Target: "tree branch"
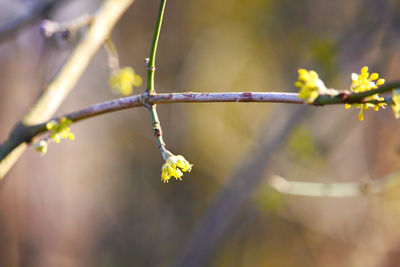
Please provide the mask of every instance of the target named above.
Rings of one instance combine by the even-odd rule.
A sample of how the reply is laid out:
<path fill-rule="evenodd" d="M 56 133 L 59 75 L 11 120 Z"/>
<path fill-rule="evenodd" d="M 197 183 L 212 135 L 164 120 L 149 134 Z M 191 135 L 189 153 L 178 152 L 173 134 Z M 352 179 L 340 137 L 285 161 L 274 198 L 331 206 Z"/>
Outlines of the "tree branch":
<path fill-rule="evenodd" d="M 379 87 L 379 88 L 367 91 L 357 93 L 353 93 L 349 91 L 345 91 L 336 96 L 321 95 L 315 100 L 313 104 L 320 105 L 332 104 L 351 103 L 362 103 L 363 99 L 369 96 L 376 94 L 388 92 L 392 90 L 400 87 L 400 81 L 393 81 Z M 375 102 L 377 101 L 373 101 L 371 102 Z"/>

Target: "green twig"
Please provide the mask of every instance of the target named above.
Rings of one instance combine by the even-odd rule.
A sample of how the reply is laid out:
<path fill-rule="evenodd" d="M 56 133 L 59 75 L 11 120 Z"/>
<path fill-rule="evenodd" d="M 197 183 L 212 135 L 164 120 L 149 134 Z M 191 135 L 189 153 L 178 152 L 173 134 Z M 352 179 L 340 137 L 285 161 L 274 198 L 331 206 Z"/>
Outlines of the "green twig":
<path fill-rule="evenodd" d="M 159 38 L 162 22 L 165 7 L 166 3 L 166 0 L 161 0 L 160 3 L 157 20 L 154 31 L 153 39 L 149 58 L 148 57 L 148 62 L 146 62 L 147 72 L 147 86 L 146 91 L 150 93 L 150 94 L 155 92 L 154 81 L 155 65 L 155 61 L 157 46 Z"/>
<path fill-rule="evenodd" d="M 384 93 L 400 87 L 400 81 L 395 81 L 382 86 L 381 86 L 377 89 L 362 92 L 358 93 L 353 93 L 348 91 L 342 92 L 338 95 L 334 96 L 325 95 L 321 95 L 315 100 L 313 104 L 316 105 L 338 104 L 345 103 L 364 103 L 367 101 L 363 101 L 365 98 L 379 93 Z"/>
<path fill-rule="evenodd" d="M 146 60 L 146 66 L 148 75 L 147 76 L 147 86 L 146 90 L 147 96 L 152 95 L 156 95 L 154 83 L 155 65 L 155 59 L 157 47 L 158 42 L 161 28 L 164 11 L 165 10 L 166 0 L 161 0 L 160 3 L 157 20 L 154 31 L 153 39 L 148 60 Z M 154 136 L 156 137 L 158 146 L 160 148 L 163 158 L 166 159 L 167 153 L 165 148 L 165 144 L 162 137 L 162 130 L 161 126 L 156 109 L 156 105 L 151 105 L 146 103 L 146 96 L 141 100 L 143 100 L 143 104 L 149 108 L 151 114 L 153 129 Z"/>

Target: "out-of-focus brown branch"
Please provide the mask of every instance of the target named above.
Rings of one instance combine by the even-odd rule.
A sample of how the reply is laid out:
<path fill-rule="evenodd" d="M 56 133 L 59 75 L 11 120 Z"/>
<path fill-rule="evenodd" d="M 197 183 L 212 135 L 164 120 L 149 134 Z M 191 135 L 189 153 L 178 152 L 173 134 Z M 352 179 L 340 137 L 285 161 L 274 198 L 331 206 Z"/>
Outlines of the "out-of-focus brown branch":
<path fill-rule="evenodd" d="M 256 146 L 244 157 L 225 187 L 216 196 L 190 236 L 186 245 L 181 252 L 177 259 L 175 266 L 207 266 L 212 254 L 227 234 L 228 230 L 239 216 L 254 191 L 258 186 L 261 181 L 274 153 L 279 149 L 292 129 L 300 122 L 300 119 L 304 112 L 301 107 L 292 108 L 286 107 L 286 109 L 280 109 L 266 124 L 261 133 L 259 140 L 255 142 Z"/>
<path fill-rule="evenodd" d="M 8 140 L 0 146 L 0 178 L 3 178 L 8 171 L 22 154 L 31 135 L 31 130 L 30 126 L 42 123 L 50 118 L 58 108 L 75 85 L 96 52 L 103 44 L 110 34 L 112 29 L 125 11 L 132 4 L 134 0 L 106 0 L 101 7 L 94 18 L 90 28 L 83 39 L 76 48 L 60 72 L 40 97 L 31 109 L 17 125 L 11 133 Z"/>
<path fill-rule="evenodd" d="M 34 21 L 38 19 L 46 12 L 52 8 L 57 4 L 58 4 L 65 0 L 52 0 L 48 1 L 39 2 L 32 7 L 29 11 L 18 17 L 12 20 L 6 24 L 0 27 L 0 43 L 4 41 L 15 34 L 21 29 L 30 24 Z"/>

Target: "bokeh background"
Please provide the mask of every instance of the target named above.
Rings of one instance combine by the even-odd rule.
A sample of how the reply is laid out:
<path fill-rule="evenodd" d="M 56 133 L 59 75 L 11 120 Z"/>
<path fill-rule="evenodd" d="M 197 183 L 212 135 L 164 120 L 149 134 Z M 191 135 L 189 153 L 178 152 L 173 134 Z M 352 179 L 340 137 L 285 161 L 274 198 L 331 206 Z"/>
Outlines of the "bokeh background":
<path fill-rule="evenodd" d="M 163 161 L 152 135 L 150 116 L 145 108 L 137 108 L 105 115 L 81 122 L 71 127 L 77 139 L 50 145 L 47 155 L 42 158 L 31 146 L 4 180 L 0 182 L 0 266 L 168 266 L 175 263 L 182 266 L 297 266 L 400 266 L 400 186 L 392 181 L 390 188 L 376 194 L 345 198 L 309 197 L 282 195 L 268 186 L 267 181 L 271 175 L 279 175 L 289 180 L 315 182 L 353 182 L 366 183 L 387 177 L 400 167 L 400 128 L 390 108 L 379 112 L 367 111 L 363 123 L 357 120 L 357 110 L 336 106 L 299 108 L 288 104 L 267 104 L 221 103 L 217 104 L 178 104 L 158 106 L 167 148 L 186 157 L 195 167 L 182 181 L 160 182 L 160 169 Z M 350 74 L 365 65 L 389 81 L 400 78 L 399 29 L 400 2 L 393 0 L 252 0 L 196 0 L 188 1 L 168 0 L 156 61 L 156 88 L 158 92 L 205 91 L 272 91 L 297 92 L 293 85 L 299 67 L 316 70 L 329 88 L 348 89 L 351 82 Z M 24 114 L 60 68 L 80 38 L 79 34 L 70 40 L 44 39 L 39 33 L 40 21 L 45 18 L 63 22 L 97 10 L 102 1 L 63 1 L 15 34 L 2 39 L 0 45 L 0 141 L 5 140 L 13 126 Z M 148 56 L 159 1 L 136 0 L 113 31 L 112 37 L 120 54 L 122 65 L 131 65 L 139 75 L 145 78 L 144 58 Z M 57 114 L 61 114 L 116 97 L 107 86 L 109 72 L 105 50 L 100 50 Z M 0 28 L 19 16 L 27 13 L 42 0 L 0 0 Z M 143 93 L 143 86 L 134 92 Z M 394 173 L 394 182 L 400 176 Z"/>

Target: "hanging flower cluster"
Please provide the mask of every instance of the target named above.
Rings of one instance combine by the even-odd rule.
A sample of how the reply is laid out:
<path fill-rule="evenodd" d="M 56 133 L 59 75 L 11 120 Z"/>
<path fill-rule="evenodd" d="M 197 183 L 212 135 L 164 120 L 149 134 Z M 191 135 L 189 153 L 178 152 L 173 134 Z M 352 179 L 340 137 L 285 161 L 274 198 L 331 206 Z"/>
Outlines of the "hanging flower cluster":
<path fill-rule="evenodd" d="M 125 67 L 123 68 L 117 68 L 111 72 L 111 75 L 109 79 L 109 87 L 112 89 L 113 93 L 118 94 L 125 96 L 131 95 L 133 93 L 133 89 L 134 87 L 138 87 L 142 85 L 142 79 L 139 75 L 135 74 L 134 70 L 130 67 Z"/>
<path fill-rule="evenodd" d="M 164 182 L 169 182 L 170 177 L 174 177 L 178 180 L 182 180 L 181 177 L 183 176 L 183 172 L 190 172 L 192 168 L 193 165 L 188 162 L 183 156 L 179 155 L 175 155 L 171 154 L 166 160 L 161 169 L 162 173 L 161 176 L 161 180 Z"/>

